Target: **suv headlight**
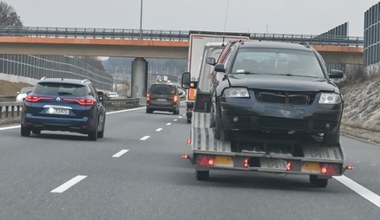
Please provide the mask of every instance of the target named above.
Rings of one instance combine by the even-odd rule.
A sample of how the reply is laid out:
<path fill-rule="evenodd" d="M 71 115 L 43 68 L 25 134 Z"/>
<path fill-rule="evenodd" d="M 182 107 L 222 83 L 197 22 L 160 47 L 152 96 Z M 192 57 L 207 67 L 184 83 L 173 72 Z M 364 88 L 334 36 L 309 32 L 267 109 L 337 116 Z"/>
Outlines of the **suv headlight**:
<path fill-rule="evenodd" d="M 233 87 L 225 89 L 223 93 L 224 97 L 236 97 L 241 98 L 239 97 L 248 98 L 250 97 L 249 92 L 247 88 L 234 88 Z"/>
<path fill-rule="evenodd" d="M 341 98 L 339 94 L 331 93 L 321 93 L 320 99 L 319 100 L 319 104 L 337 104 L 341 103 Z"/>

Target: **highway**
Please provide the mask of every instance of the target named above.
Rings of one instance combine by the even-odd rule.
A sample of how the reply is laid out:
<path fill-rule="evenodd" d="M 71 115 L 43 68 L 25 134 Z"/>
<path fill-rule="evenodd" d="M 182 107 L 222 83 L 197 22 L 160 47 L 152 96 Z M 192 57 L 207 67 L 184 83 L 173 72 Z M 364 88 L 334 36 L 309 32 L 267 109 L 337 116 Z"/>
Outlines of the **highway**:
<path fill-rule="evenodd" d="M 380 146 L 346 137 L 341 138 L 347 164 L 354 164 L 354 170 L 345 173 L 344 177 L 331 179 L 327 188 L 317 188 L 310 185 L 307 176 L 280 175 L 221 171 L 211 172 L 211 179 L 206 182 L 196 181 L 194 169 L 188 161 L 181 159 L 181 154 L 190 152 L 190 146 L 185 142 L 189 137 L 190 125 L 186 123 L 185 109 L 182 107 L 180 116 L 163 113 L 145 114 L 145 108 L 141 108 L 107 113 L 105 137 L 96 142 L 88 141 L 86 136 L 74 133 L 52 132 L 44 132 L 40 135 L 27 138 L 20 136 L 18 125 L 0 126 L 0 219 L 8 220 L 17 219 L 144 219 L 271 219 L 380 219 Z M 345 186 L 353 180 L 354 185 Z"/>

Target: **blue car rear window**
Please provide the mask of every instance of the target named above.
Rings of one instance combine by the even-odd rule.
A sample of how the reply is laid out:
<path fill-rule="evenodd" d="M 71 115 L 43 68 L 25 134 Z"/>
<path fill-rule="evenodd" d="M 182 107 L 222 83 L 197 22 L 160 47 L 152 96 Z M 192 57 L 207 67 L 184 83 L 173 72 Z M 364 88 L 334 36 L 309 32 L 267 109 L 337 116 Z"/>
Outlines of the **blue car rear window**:
<path fill-rule="evenodd" d="M 34 93 L 46 95 L 59 96 L 86 96 L 87 92 L 86 91 L 86 87 L 82 85 L 74 84 L 51 83 L 38 83 L 35 88 Z"/>

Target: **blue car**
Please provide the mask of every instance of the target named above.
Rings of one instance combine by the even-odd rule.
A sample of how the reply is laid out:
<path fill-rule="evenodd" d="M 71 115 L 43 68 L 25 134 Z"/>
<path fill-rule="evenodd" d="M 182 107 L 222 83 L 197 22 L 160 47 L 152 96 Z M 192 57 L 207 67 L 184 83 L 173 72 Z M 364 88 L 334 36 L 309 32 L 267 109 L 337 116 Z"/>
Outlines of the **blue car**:
<path fill-rule="evenodd" d="M 89 140 L 96 141 L 98 137 L 103 138 L 104 134 L 106 114 L 105 108 L 102 103 L 103 99 L 103 92 L 97 92 L 93 84 L 88 80 L 84 80 L 57 78 L 41 79 L 35 86 L 33 90 L 24 100 L 24 104 L 22 113 L 21 128 L 21 136 L 30 136 L 31 133 L 36 134 L 40 134 L 43 130 L 76 132 L 88 135 Z"/>

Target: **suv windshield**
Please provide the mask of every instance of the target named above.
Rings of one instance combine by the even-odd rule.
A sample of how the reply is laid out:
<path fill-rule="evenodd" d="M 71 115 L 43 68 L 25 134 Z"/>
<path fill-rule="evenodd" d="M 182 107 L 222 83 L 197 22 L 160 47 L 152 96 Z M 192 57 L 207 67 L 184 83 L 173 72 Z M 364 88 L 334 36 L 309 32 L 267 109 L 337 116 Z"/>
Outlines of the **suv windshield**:
<path fill-rule="evenodd" d="M 325 78 L 320 64 L 319 63 L 317 58 L 314 53 L 307 51 L 283 49 L 257 48 L 241 48 L 238 52 L 233 66 L 232 73 L 235 74 L 256 74 L 296 76 L 309 77 Z"/>
<path fill-rule="evenodd" d="M 34 92 L 38 94 L 48 95 L 59 96 L 66 96 L 64 95 L 71 96 L 86 96 L 86 87 L 83 85 L 76 84 L 58 83 L 38 83 L 35 88 Z"/>
<path fill-rule="evenodd" d="M 175 87 L 171 85 L 161 85 L 155 84 L 151 86 L 150 92 L 154 94 L 166 95 L 171 94 L 175 94 Z"/>

